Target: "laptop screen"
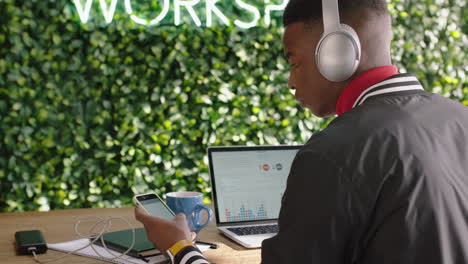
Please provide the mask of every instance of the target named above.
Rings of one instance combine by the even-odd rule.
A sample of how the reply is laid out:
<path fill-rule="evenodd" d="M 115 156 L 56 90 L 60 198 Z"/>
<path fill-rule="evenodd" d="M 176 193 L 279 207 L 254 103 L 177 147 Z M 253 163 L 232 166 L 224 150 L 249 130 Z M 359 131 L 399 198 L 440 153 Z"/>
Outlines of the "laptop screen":
<path fill-rule="evenodd" d="M 292 162 L 301 145 L 295 146 L 278 146 L 210 147 L 208 150 L 210 169 L 216 217 L 218 223 L 236 223 L 234 222 L 273 220 L 278 218 L 281 205 L 281 201 Z"/>

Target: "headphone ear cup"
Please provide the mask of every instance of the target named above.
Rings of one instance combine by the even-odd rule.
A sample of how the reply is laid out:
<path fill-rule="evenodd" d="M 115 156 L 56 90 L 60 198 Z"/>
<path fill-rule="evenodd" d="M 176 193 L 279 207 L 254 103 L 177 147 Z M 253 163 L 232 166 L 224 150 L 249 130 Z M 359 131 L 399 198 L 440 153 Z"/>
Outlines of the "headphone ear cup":
<path fill-rule="evenodd" d="M 347 25 L 341 24 L 339 29 L 337 30 L 322 36 L 316 48 L 316 62 L 319 72 L 327 79 L 334 82 L 341 82 L 351 77 L 354 73 L 359 65 L 361 52 L 359 39 L 355 31 Z"/>
<path fill-rule="evenodd" d="M 349 34 L 354 38 L 352 39 L 355 39 L 359 45 L 359 49 L 360 47 L 360 45 L 358 36 L 354 29 L 350 26 L 346 24 L 340 24 L 340 30 L 343 31 L 344 31 Z"/>

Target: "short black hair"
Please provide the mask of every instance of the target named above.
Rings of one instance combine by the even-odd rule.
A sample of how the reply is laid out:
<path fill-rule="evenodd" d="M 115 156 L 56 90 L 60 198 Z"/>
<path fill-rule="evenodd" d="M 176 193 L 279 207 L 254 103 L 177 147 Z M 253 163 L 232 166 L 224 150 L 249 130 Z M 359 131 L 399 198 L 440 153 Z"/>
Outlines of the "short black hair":
<path fill-rule="evenodd" d="M 300 22 L 309 22 L 323 19 L 322 18 L 322 0 L 290 0 L 284 12 L 283 17 L 283 24 L 285 27 L 293 23 Z M 338 4 L 339 8 L 340 16 L 347 14 L 351 11 L 359 9 L 367 8 L 374 9 L 377 11 L 388 13 L 386 0 L 338 0 Z"/>

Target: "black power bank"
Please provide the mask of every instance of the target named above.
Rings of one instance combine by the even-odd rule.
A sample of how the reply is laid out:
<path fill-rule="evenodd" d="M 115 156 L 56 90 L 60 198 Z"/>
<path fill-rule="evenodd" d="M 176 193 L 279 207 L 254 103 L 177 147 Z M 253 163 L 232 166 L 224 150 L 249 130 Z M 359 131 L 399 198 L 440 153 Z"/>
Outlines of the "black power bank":
<path fill-rule="evenodd" d="M 19 231 L 15 233 L 16 245 L 17 253 L 20 255 L 32 255 L 33 250 L 37 254 L 45 253 L 48 249 L 45 241 L 41 231 L 39 230 L 31 230 L 29 231 Z"/>

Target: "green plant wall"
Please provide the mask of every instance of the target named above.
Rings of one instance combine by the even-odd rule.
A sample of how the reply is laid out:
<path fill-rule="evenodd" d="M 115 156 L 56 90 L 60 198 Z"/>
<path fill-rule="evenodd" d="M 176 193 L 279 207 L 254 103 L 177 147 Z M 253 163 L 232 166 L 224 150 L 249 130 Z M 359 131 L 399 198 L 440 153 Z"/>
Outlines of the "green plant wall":
<path fill-rule="evenodd" d="M 186 13 L 181 25 L 175 27 L 173 10 L 168 12 L 167 19 L 157 26 L 141 26 L 133 22 L 125 12 L 123 2 L 119 0 L 112 24 L 106 23 L 95 0 L 87 24 L 81 22 L 73 1 L 48 0 L 38 1 L 0 0 L 0 211 L 41 210 L 88 207 L 113 207 L 131 204 L 132 194 L 153 190 L 160 193 L 176 190 L 203 191 L 208 199 L 210 190 L 205 147 L 212 145 L 293 144 L 304 143 L 312 133 L 326 126 L 330 119 L 318 119 L 299 107 L 287 87 L 288 66 L 283 56 L 281 12 L 274 12 L 270 26 L 261 19 L 256 27 L 242 29 L 233 25 L 227 26 L 215 19 L 213 26 L 207 27 L 202 15 L 202 26 L 197 28 Z M 394 20 L 394 40 L 392 48 L 395 64 L 403 71 L 414 72 L 428 89 L 468 105 L 468 87 L 466 79 L 467 16 L 466 1 L 394 1 L 388 3 Z M 226 14 L 244 20 L 252 20 L 252 15 L 232 7 L 231 2 L 222 1 L 219 5 Z M 150 18 L 161 7 L 155 0 L 139 5 L 140 14 Z M 264 10 L 264 1 L 250 1 Z M 197 12 L 203 14 L 204 8 L 198 8 Z"/>

